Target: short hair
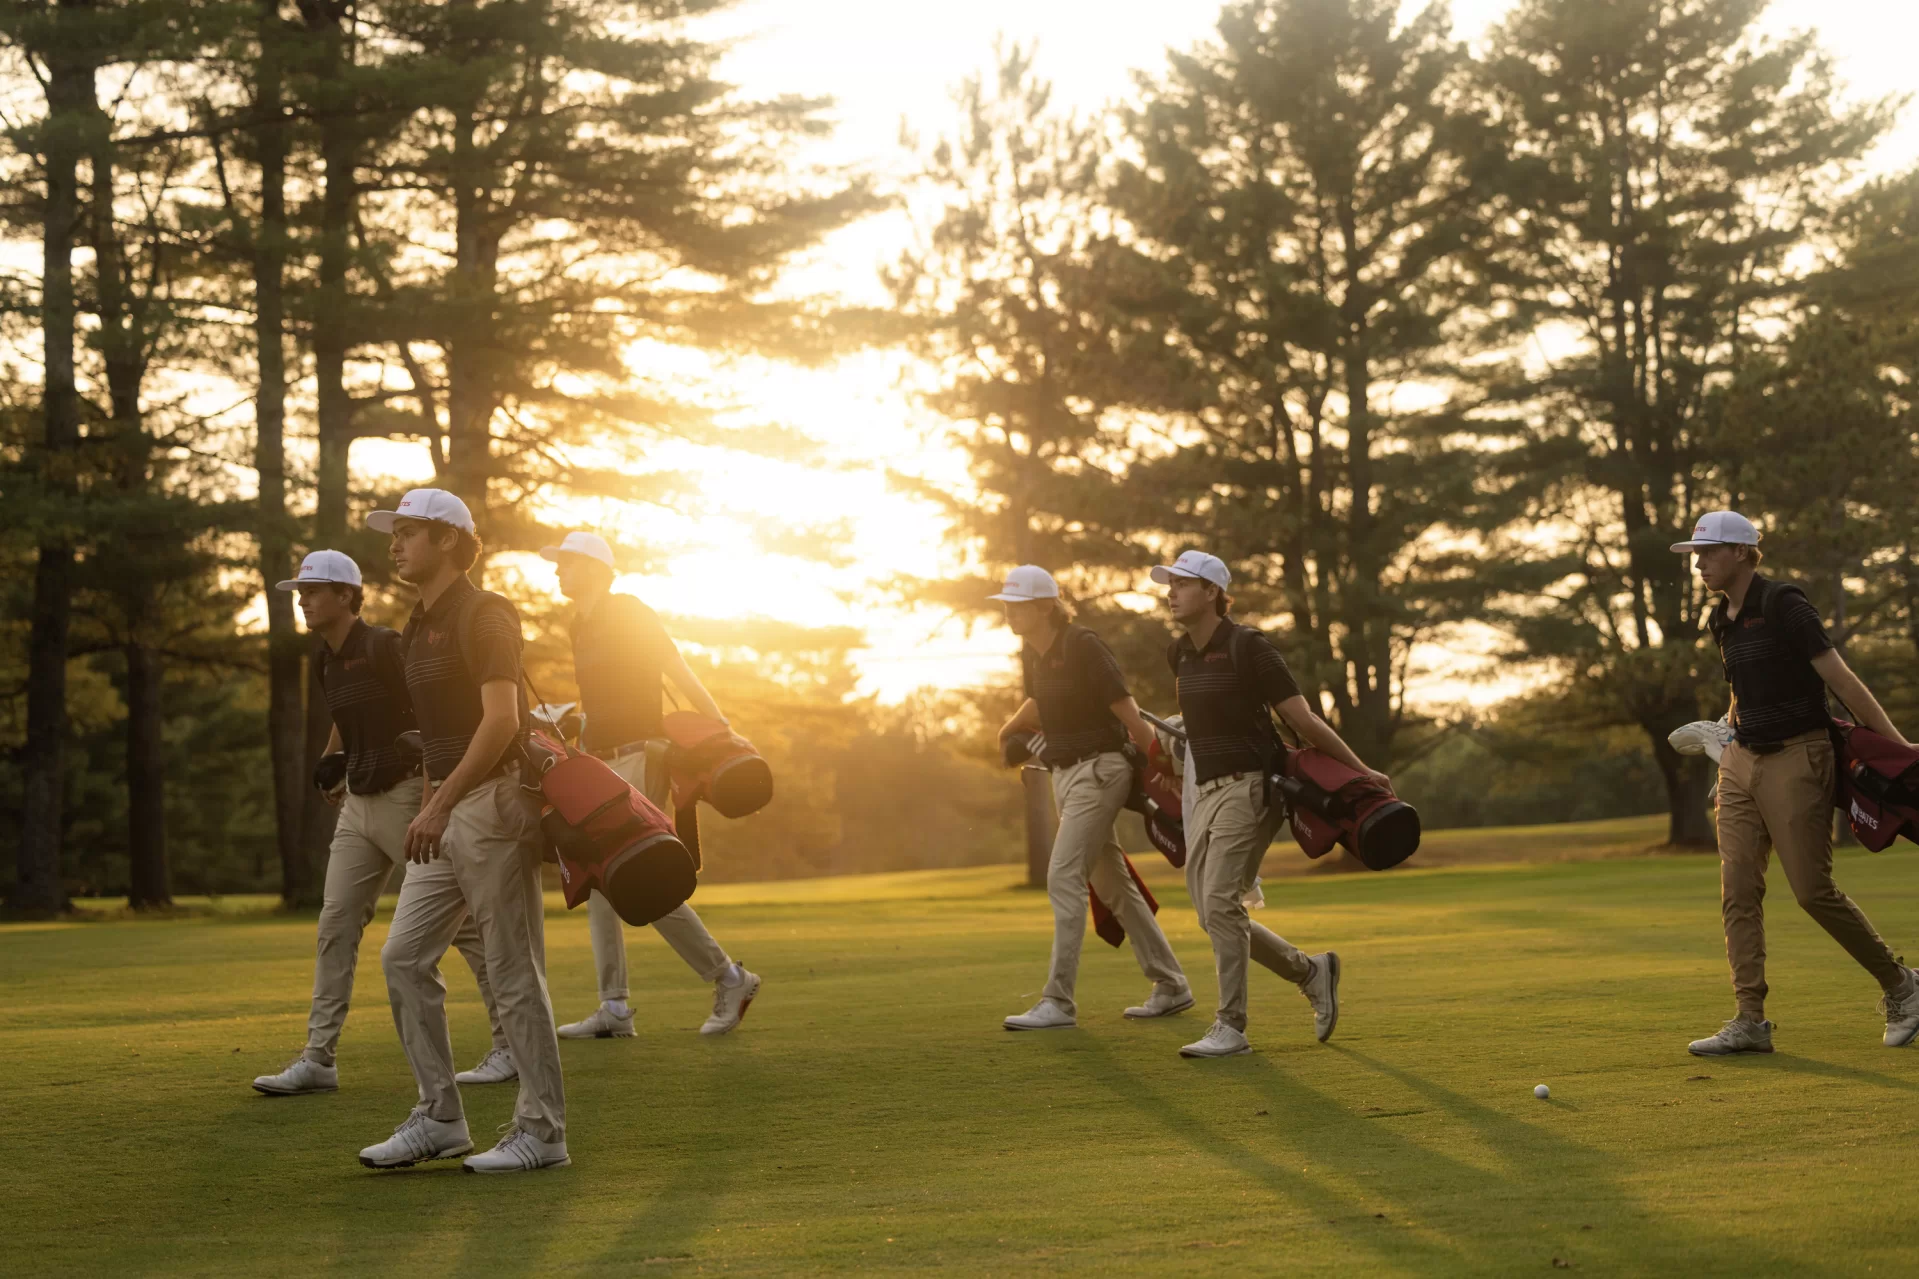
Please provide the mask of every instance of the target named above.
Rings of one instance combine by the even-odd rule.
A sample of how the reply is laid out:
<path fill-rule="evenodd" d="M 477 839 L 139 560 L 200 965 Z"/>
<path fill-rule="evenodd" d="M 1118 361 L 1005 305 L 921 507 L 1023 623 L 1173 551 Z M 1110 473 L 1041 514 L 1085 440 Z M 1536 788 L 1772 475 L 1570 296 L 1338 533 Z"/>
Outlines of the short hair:
<path fill-rule="evenodd" d="M 482 551 L 482 542 L 477 535 L 449 524 L 436 521 L 437 526 L 434 530 L 434 537 L 437 545 L 442 532 L 454 535 L 455 542 L 448 552 L 460 572 L 465 573 L 470 570 Z"/>
<path fill-rule="evenodd" d="M 348 605 L 351 612 L 356 615 L 361 613 L 364 601 L 364 588 L 360 585 L 355 585 L 336 583 L 335 588 L 345 592 Z"/>
<path fill-rule="evenodd" d="M 1734 552 L 1742 559 L 1748 560 L 1757 569 L 1763 562 L 1763 553 L 1757 545 L 1747 544 L 1737 544 Z"/>
<path fill-rule="evenodd" d="M 1053 625 L 1062 629 L 1071 624 L 1073 615 L 1071 608 L 1066 604 L 1064 600 L 1054 596 L 1050 601 L 1049 617 Z"/>

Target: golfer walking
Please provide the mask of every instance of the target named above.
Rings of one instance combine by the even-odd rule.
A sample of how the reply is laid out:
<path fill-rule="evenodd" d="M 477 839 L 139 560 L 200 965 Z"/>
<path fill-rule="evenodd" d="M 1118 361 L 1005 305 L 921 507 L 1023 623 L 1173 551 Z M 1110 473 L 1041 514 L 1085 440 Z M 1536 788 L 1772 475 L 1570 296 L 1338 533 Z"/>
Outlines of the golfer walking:
<path fill-rule="evenodd" d="M 419 1103 L 390 1139 L 360 1151 L 362 1164 L 385 1168 L 462 1155 L 472 1149 L 453 1066 L 438 962 L 469 911 L 478 925 L 495 1008 L 521 1082 L 513 1120 L 494 1149 L 465 1159 L 469 1172 L 506 1173 L 566 1165 L 565 1108 L 559 1051 L 545 977 L 539 833 L 536 819 L 520 789 L 516 741 L 525 723 L 520 620 L 508 600 L 475 588 L 465 576 L 481 550 L 472 517 L 462 500 L 440 489 L 415 489 L 392 510 L 371 513 L 368 525 L 390 534 L 395 572 L 421 592 L 402 639 L 405 676 L 424 744 L 425 771 L 432 792 L 406 831 L 407 873 L 382 957 L 396 1026 L 418 1086 Z"/>
<path fill-rule="evenodd" d="M 560 591 L 577 606 L 571 628 L 576 679 L 585 721 L 583 745 L 661 808 L 670 811 L 667 743 L 662 735 L 664 680 L 670 679 L 700 713 L 726 723 L 715 701 L 685 661 L 658 616 L 635 596 L 612 593 L 615 570 L 611 547 L 595 533 L 570 532 L 555 546 L 542 549 L 542 556 L 556 565 Z M 761 986 L 761 978 L 735 962 L 717 942 L 690 905 L 684 904 L 650 925 L 700 978 L 713 986 L 712 1012 L 699 1029 L 702 1035 L 724 1035 L 739 1025 Z M 583 1020 L 558 1027 L 564 1038 L 613 1038 L 633 1036 L 623 921 L 603 895 L 594 889 L 588 901 L 589 927 L 599 986 L 600 1007 Z"/>
<path fill-rule="evenodd" d="M 352 995 L 359 944 L 394 867 L 405 867 L 405 831 L 422 806 L 421 766 L 402 759 L 393 742 L 415 725 L 399 653 L 400 635 L 359 618 L 364 596 L 361 569 L 347 554 L 325 549 L 305 556 L 296 578 L 276 584 L 280 591 L 296 591 L 309 634 L 316 637 L 319 678 L 333 723 L 315 783 L 340 810 L 330 847 L 317 934 L 317 951 L 307 1044 L 301 1054 L 279 1073 L 257 1077 L 251 1086 L 265 1095 L 290 1095 L 337 1090 L 336 1049 Z M 472 1074 L 474 1083 L 513 1077 L 509 1054 L 493 1007 L 478 931 L 468 916 L 453 939 L 474 972 L 492 1022 L 494 1048 Z"/>
<path fill-rule="evenodd" d="M 1029 1011 L 1004 1018 L 1004 1027 L 1015 1032 L 1076 1026 L 1075 987 L 1091 890 L 1119 921 L 1143 974 L 1154 984 L 1145 1002 L 1123 1011 L 1128 1018 L 1164 1017 L 1190 1008 L 1194 1002 L 1187 978 L 1126 864 L 1114 824 L 1134 785 L 1134 767 L 1124 750 L 1129 738 L 1143 752 L 1152 740 L 1111 651 L 1092 629 L 1072 624 L 1055 579 L 1041 567 L 1029 565 L 1014 569 L 992 600 L 1003 603 L 1008 627 L 1023 640 L 1021 656 L 1025 700 L 999 733 L 1002 750 L 1013 735 L 1044 733 L 1043 762 L 1050 768 L 1060 822 L 1046 877 L 1055 923 L 1050 972 L 1041 998 Z"/>
<path fill-rule="evenodd" d="M 1919 974 L 1903 966 L 1857 905 L 1833 882 L 1832 825 L 1835 762 L 1825 695 L 1829 688 L 1859 723 L 1897 742 L 1905 742 L 1875 698 L 1835 649 L 1814 606 L 1799 588 L 1761 576 L 1758 532 L 1750 520 L 1731 510 L 1702 515 L 1690 540 L 1674 544 L 1673 551 L 1692 554 L 1701 583 L 1721 597 L 1706 618 L 1732 689 L 1731 720 L 1735 736 L 1721 754 L 1716 818 L 1722 877 L 1722 918 L 1738 1014 L 1715 1035 L 1690 1043 L 1690 1053 L 1703 1056 L 1772 1051 L 1772 1025 L 1764 1016 L 1767 987 L 1763 904 L 1768 854 L 1775 848 L 1797 902 L 1882 986 L 1886 1047 L 1905 1046 L 1919 1033 Z"/>
<path fill-rule="evenodd" d="M 1313 1008 L 1316 1038 L 1323 1043 L 1333 1034 L 1338 1018 L 1339 955 L 1330 951 L 1310 957 L 1250 918 L 1244 901 L 1257 879 L 1266 850 L 1284 819 L 1283 805 L 1270 802 L 1265 787 L 1266 766 L 1280 746 L 1270 713 L 1273 709 L 1302 740 L 1362 772 L 1371 772 L 1306 702 L 1280 654 L 1263 635 L 1230 619 L 1229 570 L 1216 556 L 1188 550 L 1171 565 L 1154 567 L 1152 580 L 1167 587 L 1170 613 L 1181 632 L 1170 653 L 1196 786 L 1196 803 L 1185 815 L 1187 848 L 1186 881 L 1196 912 L 1214 947 L 1220 998 L 1215 1023 L 1201 1039 L 1180 1049 L 1187 1057 L 1222 1057 L 1250 1051 L 1246 1035 L 1249 958 L 1296 984 Z"/>

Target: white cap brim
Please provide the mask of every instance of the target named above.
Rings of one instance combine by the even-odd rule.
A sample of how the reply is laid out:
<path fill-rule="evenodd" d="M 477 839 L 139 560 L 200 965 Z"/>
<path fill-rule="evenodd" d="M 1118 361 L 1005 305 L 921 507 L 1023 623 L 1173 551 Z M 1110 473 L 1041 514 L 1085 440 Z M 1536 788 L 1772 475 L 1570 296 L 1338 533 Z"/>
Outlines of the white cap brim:
<path fill-rule="evenodd" d="M 367 526 L 379 532 L 390 533 L 394 522 L 398 517 L 398 512 L 377 510 L 370 513 L 366 519 Z"/>
<path fill-rule="evenodd" d="M 318 585 L 330 585 L 355 586 L 360 584 L 325 578 L 299 578 L 282 581 L 276 584 L 276 589 L 283 591 L 294 591 L 303 586 Z"/>
<path fill-rule="evenodd" d="M 1204 580 L 1196 574 L 1191 574 L 1180 571 L 1170 566 L 1155 566 L 1150 571 L 1150 576 L 1153 581 L 1162 585 L 1170 585 L 1175 579 Z"/>
<path fill-rule="evenodd" d="M 1050 597 L 1037 597 L 1000 593 L 987 597 L 989 601 L 1000 602 L 1032 602 L 1040 598 L 1052 598 Z"/>
<path fill-rule="evenodd" d="M 1683 553 L 1714 546 L 1751 546 L 1757 543 L 1727 541 L 1721 540 L 1692 540 L 1673 544 L 1669 547 L 1670 551 Z"/>

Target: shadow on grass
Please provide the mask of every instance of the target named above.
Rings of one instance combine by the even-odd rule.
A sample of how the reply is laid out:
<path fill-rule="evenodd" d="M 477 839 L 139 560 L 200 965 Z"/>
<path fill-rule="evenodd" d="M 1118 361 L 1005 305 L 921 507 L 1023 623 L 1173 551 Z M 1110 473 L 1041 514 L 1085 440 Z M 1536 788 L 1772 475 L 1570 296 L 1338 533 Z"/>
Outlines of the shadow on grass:
<path fill-rule="evenodd" d="M 1465 1164 L 1376 1125 L 1366 1125 L 1364 1141 L 1352 1123 L 1330 1125 L 1312 1155 L 1333 1164 L 1350 1164 L 1361 1154 L 1429 1181 L 1443 1181 L 1456 1197 L 1509 1204 L 1538 1224 L 1570 1232 L 1580 1230 L 1575 1218 L 1609 1203 L 1629 1217 L 1620 1230 L 1578 1233 L 1576 1246 L 1579 1264 L 1600 1263 L 1620 1272 L 1684 1272 L 1687 1264 L 1735 1256 L 1743 1272 L 1757 1274 L 1835 1275 L 1841 1273 L 1800 1256 L 1784 1257 L 1760 1251 L 1746 1231 L 1729 1221 L 1723 1230 L 1705 1230 L 1660 1216 L 1656 1208 L 1637 1199 L 1616 1174 L 1620 1158 L 1556 1136 L 1547 1129 L 1463 1096 L 1426 1078 L 1351 1049 L 1333 1045 L 1333 1052 L 1402 1085 L 1473 1132 L 1513 1168 L 1505 1175 Z M 1261 1062 L 1264 1090 L 1280 1104 L 1338 1110 L 1340 1104 Z M 1514 1263 L 1515 1257 L 1480 1254 L 1473 1259 L 1475 1269 Z M 1548 1246 L 1549 1234 L 1537 1246 Z"/>

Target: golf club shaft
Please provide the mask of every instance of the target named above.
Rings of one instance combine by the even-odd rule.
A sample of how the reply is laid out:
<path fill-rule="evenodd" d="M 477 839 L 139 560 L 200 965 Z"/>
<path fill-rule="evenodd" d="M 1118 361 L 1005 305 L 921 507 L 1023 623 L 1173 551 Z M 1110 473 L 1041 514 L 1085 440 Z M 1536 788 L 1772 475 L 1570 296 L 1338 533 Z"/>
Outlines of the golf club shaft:
<path fill-rule="evenodd" d="M 1142 718 L 1151 725 L 1173 736 L 1181 741 L 1187 741 L 1187 735 L 1183 730 L 1172 725 L 1152 714 L 1142 710 L 1140 713 Z"/>

